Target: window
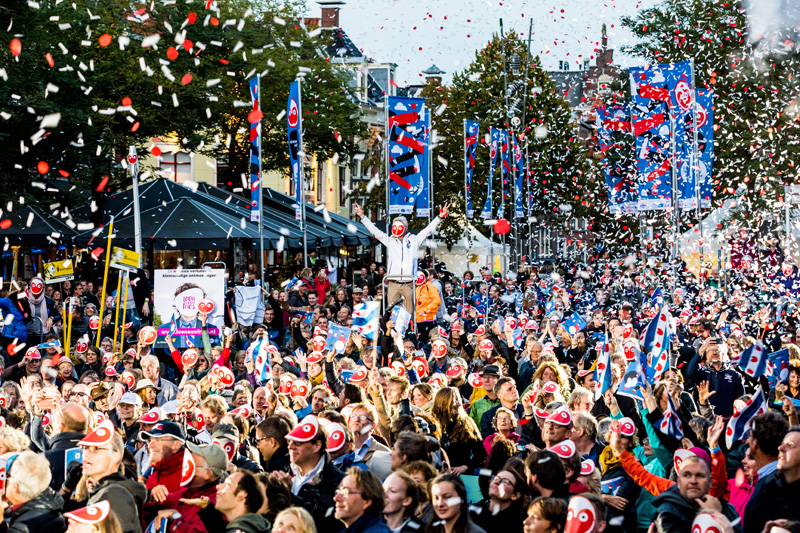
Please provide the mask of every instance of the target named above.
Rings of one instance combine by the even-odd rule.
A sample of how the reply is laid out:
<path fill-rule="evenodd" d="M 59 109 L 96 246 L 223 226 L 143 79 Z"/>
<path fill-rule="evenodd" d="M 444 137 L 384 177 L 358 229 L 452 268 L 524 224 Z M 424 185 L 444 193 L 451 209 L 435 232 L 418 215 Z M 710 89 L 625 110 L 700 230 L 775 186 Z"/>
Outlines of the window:
<path fill-rule="evenodd" d="M 341 166 L 338 167 L 339 175 L 339 188 L 340 206 L 342 207 L 346 206 L 348 193 L 347 192 L 346 168 Z"/>
<path fill-rule="evenodd" d="M 165 177 L 179 183 L 192 180 L 192 159 L 190 153 L 180 151 L 173 153 L 166 152 L 162 154 L 160 167 Z"/>

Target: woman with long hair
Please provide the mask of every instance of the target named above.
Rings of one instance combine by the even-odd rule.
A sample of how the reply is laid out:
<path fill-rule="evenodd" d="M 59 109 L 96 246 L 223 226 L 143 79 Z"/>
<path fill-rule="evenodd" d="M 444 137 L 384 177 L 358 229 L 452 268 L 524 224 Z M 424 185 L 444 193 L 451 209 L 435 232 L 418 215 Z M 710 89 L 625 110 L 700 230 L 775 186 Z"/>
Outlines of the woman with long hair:
<path fill-rule="evenodd" d="M 480 432 L 474 421 L 467 414 L 464 409 L 461 396 L 457 389 L 450 387 L 445 387 L 435 393 L 431 414 L 439 423 L 442 429 L 441 445 L 448 457 L 452 471 L 458 474 L 471 472 L 482 464 L 486 455 Z"/>
<path fill-rule="evenodd" d="M 485 531 L 474 523 L 469 516 L 469 504 L 465 484 L 458 475 L 451 473 L 438 475 L 432 482 L 431 487 L 432 506 L 434 513 L 433 520 L 427 523 L 426 533 L 485 533 Z"/>

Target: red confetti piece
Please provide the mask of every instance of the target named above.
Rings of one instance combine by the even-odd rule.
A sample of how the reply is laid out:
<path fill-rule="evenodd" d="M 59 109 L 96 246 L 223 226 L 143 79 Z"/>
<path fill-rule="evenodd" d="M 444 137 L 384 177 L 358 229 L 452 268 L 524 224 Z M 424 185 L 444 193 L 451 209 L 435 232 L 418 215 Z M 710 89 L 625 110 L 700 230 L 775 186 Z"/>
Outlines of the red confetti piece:
<path fill-rule="evenodd" d="M 124 97 L 122 100 L 122 104 L 127 107 L 132 105 L 132 99 L 129 97 Z"/>
<path fill-rule="evenodd" d="M 219 59 L 220 63 L 227 65 L 229 64 L 229 61 L 225 59 Z"/>
<path fill-rule="evenodd" d="M 210 9 L 211 5 L 213 1 L 214 0 L 207 0 L 205 7 L 205 9 Z"/>
<path fill-rule="evenodd" d="M 263 112 L 259 110 L 252 110 L 248 115 L 248 121 L 251 123 L 255 123 L 260 122 L 263 117 Z"/>
<path fill-rule="evenodd" d="M 141 123 L 138 122 L 134 123 L 131 129 L 132 132 L 136 132 L 139 128 L 140 124 Z"/>
<path fill-rule="evenodd" d="M 183 41 L 183 46 L 187 51 L 192 49 L 193 45 L 193 43 L 191 40 L 187 39 Z"/>
<path fill-rule="evenodd" d="M 494 226 L 494 230 L 496 234 L 502 235 L 507 234 L 510 230 L 510 224 L 508 220 L 504 219 L 499 219 Z"/>
<path fill-rule="evenodd" d="M 0 221 L 0 229 L 7 229 L 12 226 L 12 222 L 10 219 L 6 219 L 2 221 Z"/>
<path fill-rule="evenodd" d="M 45 174 L 49 172 L 49 168 L 50 168 L 48 163 L 44 161 L 40 161 L 37 166 L 37 169 L 40 174 Z"/>
<path fill-rule="evenodd" d="M 152 155 L 156 156 L 157 157 L 161 155 L 162 153 L 161 149 L 157 146 L 154 146 L 151 150 Z"/>
<path fill-rule="evenodd" d="M 20 56 L 21 52 L 21 42 L 18 38 L 14 38 L 10 43 L 10 49 L 13 55 L 16 56 Z"/>
<path fill-rule="evenodd" d="M 193 79 L 191 74 L 187 74 L 182 77 L 181 83 L 184 85 L 191 83 L 192 79 Z"/>
<path fill-rule="evenodd" d="M 196 22 L 197 18 L 197 17 L 196 13 L 193 12 L 188 15 L 187 20 L 188 24 L 193 24 Z"/>
<path fill-rule="evenodd" d="M 105 252 L 104 248 L 100 247 L 101 248 L 96 248 L 92 250 L 91 254 L 90 254 L 94 260 L 98 260 L 100 256 Z"/>
<path fill-rule="evenodd" d="M 61 176 L 67 178 L 65 177 L 69 177 L 70 173 L 68 171 L 62 170 L 60 170 L 58 171 Z"/>
<path fill-rule="evenodd" d="M 103 34 L 99 39 L 99 45 L 102 47 L 106 47 L 110 45 L 112 41 L 112 36 L 108 34 Z"/>
<path fill-rule="evenodd" d="M 169 47 L 167 50 L 167 55 L 168 59 L 173 60 L 177 59 L 177 58 L 179 54 L 178 50 L 174 47 Z"/>
<path fill-rule="evenodd" d="M 109 180 L 109 176 L 105 175 L 103 178 L 96 188 L 95 187 L 95 192 L 102 192 Z"/>
<path fill-rule="evenodd" d="M 54 60 L 52 54 L 48 53 L 45 55 L 47 62 L 50 67 L 54 67 Z"/>
<path fill-rule="evenodd" d="M 219 21 L 217 18 L 213 17 L 209 21 L 211 25 L 216 27 L 217 26 L 219 25 Z"/>

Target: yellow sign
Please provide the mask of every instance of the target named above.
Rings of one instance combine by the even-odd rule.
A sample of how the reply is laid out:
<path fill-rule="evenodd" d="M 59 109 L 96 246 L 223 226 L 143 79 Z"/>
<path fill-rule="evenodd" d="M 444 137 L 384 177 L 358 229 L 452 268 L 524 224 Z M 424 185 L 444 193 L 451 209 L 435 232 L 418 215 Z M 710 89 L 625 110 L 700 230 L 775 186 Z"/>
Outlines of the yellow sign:
<path fill-rule="evenodd" d="M 131 271 L 135 271 L 139 268 L 140 262 L 140 254 L 133 251 L 117 247 L 113 247 L 111 257 L 110 266 L 122 270 Z"/>
<path fill-rule="evenodd" d="M 72 259 L 68 257 L 67 259 L 50 263 L 43 263 L 43 269 L 44 279 L 46 284 L 60 283 L 61 282 L 74 279 L 74 273 Z"/>

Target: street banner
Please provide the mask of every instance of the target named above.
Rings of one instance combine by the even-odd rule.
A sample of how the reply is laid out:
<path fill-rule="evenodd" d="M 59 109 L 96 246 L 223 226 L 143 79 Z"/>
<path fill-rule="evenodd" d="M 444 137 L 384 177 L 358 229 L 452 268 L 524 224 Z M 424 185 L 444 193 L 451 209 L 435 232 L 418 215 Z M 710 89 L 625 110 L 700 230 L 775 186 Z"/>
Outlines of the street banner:
<path fill-rule="evenodd" d="M 117 247 L 112 248 L 111 260 L 109 266 L 113 268 L 130 272 L 134 272 L 139 268 L 140 260 L 140 254 L 133 251 Z"/>
<path fill-rule="evenodd" d="M 260 119 L 256 122 L 250 122 L 250 159 L 249 172 L 251 196 L 250 215 L 250 221 L 258 222 L 260 219 L 260 207 L 259 203 L 260 197 L 260 189 L 261 185 L 259 171 L 260 166 L 259 153 L 259 149 L 261 142 L 261 123 Z M 250 91 L 253 104 L 253 111 L 260 111 L 259 80 L 257 76 L 249 80 Z"/>
<path fill-rule="evenodd" d="M 515 210 L 515 218 L 524 218 L 523 188 L 525 168 L 521 150 L 515 135 L 512 132 L 511 138 L 513 150 L 513 162 L 514 188 Z"/>
<path fill-rule="evenodd" d="M 692 68 L 690 59 L 675 63 L 630 68 L 632 94 L 658 102 L 668 103 L 668 111 L 675 119 L 675 162 L 677 171 L 679 207 L 683 209 L 690 209 L 696 207 L 695 175 L 693 122 L 694 94 Z"/>
<path fill-rule="evenodd" d="M 510 171 L 511 170 L 510 163 L 509 135 L 507 131 L 500 131 L 500 138 L 501 160 L 501 202 L 497 214 L 497 218 L 505 218 L 505 204 Z"/>
<path fill-rule="evenodd" d="M 157 269 L 154 275 L 154 323 L 157 327 L 160 339 L 169 335 L 173 337 L 176 348 L 202 347 L 202 324 L 199 314 L 208 313 L 207 327 L 212 343 L 220 344 L 219 339 L 224 323 L 226 273 L 225 269 L 197 269 L 191 270 Z"/>
<path fill-rule="evenodd" d="M 428 177 L 426 114 L 424 98 L 399 97 L 389 96 L 388 101 L 388 119 L 387 123 L 389 147 L 388 156 L 389 214 L 411 214 L 422 190 L 427 188 L 426 181 Z"/>
<path fill-rule="evenodd" d="M 494 128 L 490 128 L 490 159 L 489 174 L 487 180 L 487 197 L 480 216 L 483 219 L 491 219 L 493 215 L 492 190 L 492 182 L 495 171 L 495 167 L 499 148 L 500 138 L 500 130 Z"/>
<path fill-rule="evenodd" d="M 290 84 L 290 90 L 286 109 L 290 165 L 295 193 L 295 209 L 296 219 L 300 219 L 302 212 L 303 193 L 302 180 L 302 166 L 301 153 L 303 149 L 302 144 L 302 129 L 300 113 L 300 104 L 301 106 L 299 81 L 295 81 Z"/>
<path fill-rule="evenodd" d="M 465 174 L 466 178 L 466 202 L 467 218 L 471 220 L 474 216 L 474 209 L 471 196 L 472 188 L 472 182 L 475 166 L 475 161 L 477 156 L 478 136 L 480 127 L 478 122 L 465 120 L 465 166 L 466 170 Z"/>
<path fill-rule="evenodd" d="M 604 156 L 602 161 L 607 192 L 610 213 L 631 213 L 637 210 L 637 187 L 634 181 L 634 175 L 625 157 L 609 157 L 610 153 L 620 148 L 619 133 L 630 133 L 631 129 L 630 112 L 629 104 L 610 104 L 596 107 L 596 123 L 600 148 Z"/>
<path fill-rule="evenodd" d="M 44 280 L 46 284 L 52 284 L 74 279 L 74 271 L 71 257 L 64 260 L 61 260 L 49 263 L 44 263 L 43 268 Z"/>
<path fill-rule="evenodd" d="M 698 136 L 698 178 L 700 182 L 700 189 L 701 207 L 707 208 L 711 206 L 712 184 L 712 176 L 714 155 L 713 130 L 714 121 L 713 100 L 714 94 L 713 89 L 696 89 Z"/>
<path fill-rule="evenodd" d="M 431 213 L 432 193 L 431 193 L 429 172 L 430 168 L 430 155 L 429 151 L 430 147 L 431 123 L 430 111 L 426 108 L 425 113 L 423 140 L 424 138 L 424 155 L 423 159 L 426 163 L 425 168 L 421 169 L 423 177 L 421 180 L 421 185 L 417 195 L 416 204 L 416 215 L 419 217 L 430 217 Z"/>
<path fill-rule="evenodd" d="M 632 117 L 635 139 L 636 171 L 638 186 L 638 195 L 637 206 L 639 211 L 648 210 L 664 210 L 671 207 L 671 154 L 669 117 L 666 103 L 633 95 Z"/>

